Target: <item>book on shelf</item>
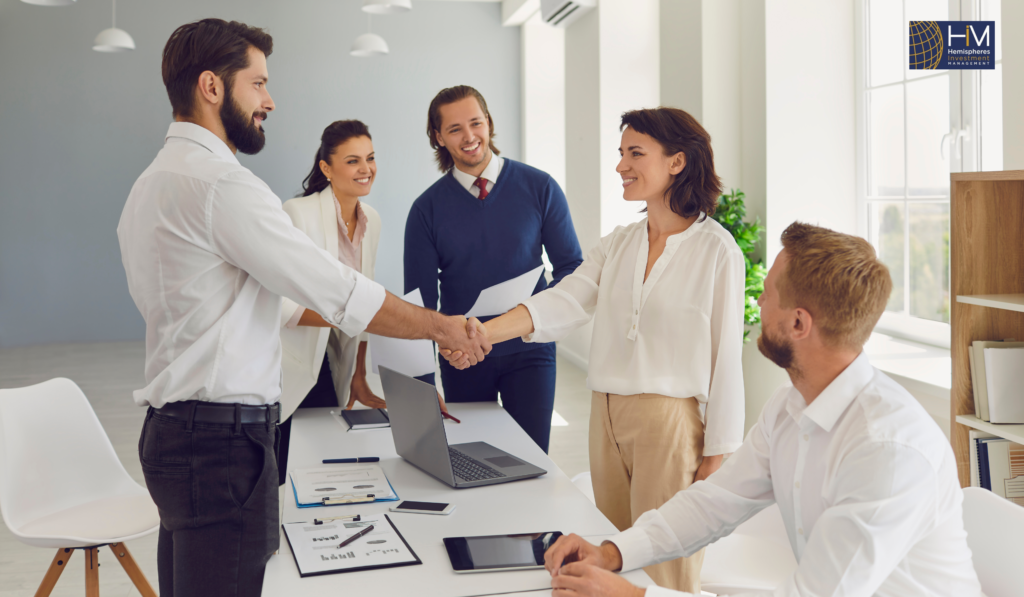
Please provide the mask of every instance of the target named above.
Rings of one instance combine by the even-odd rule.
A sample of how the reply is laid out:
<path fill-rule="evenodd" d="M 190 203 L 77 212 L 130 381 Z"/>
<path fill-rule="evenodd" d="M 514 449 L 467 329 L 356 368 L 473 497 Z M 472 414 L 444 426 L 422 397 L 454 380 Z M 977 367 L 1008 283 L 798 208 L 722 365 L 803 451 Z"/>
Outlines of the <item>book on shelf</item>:
<path fill-rule="evenodd" d="M 1011 441 L 981 432 L 971 431 L 972 450 L 971 473 L 972 487 L 977 478 L 978 486 L 987 489 L 1000 496 L 1024 507 L 1024 446 Z"/>
<path fill-rule="evenodd" d="M 986 355 L 986 349 L 1017 349 L 1024 348 L 1024 342 L 1016 342 L 1011 340 L 1003 341 L 974 341 L 968 348 L 972 361 L 971 365 L 972 385 L 974 391 L 975 407 L 976 416 L 980 419 L 987 422 L 1012 423 L 1017 422 L 1024 423 L 1024 421 L 991 420 L 991 400 L 989 394 Z"/>
<path fill-rule="evenodd" d="M 1024 395 L 1020 392 L 1024 386 L 1024 348 L 985 348 L 984 353 L 986 372 L 986 384 L 990 419 L 991 423 L 1014 424 L 1024 423 Z"/>

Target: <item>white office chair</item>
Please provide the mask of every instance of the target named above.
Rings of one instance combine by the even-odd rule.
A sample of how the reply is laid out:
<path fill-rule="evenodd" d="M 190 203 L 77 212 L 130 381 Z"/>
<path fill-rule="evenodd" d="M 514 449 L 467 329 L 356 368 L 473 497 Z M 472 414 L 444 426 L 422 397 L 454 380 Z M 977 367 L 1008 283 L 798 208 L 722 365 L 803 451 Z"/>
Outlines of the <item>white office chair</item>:
<path fill-rule="evenodd" d="M 159 525 L 158 512 L 147 490 L 135 482 L 124 469 L 87 399 L 75 383 L 62 377 L 33 386 L 0 391 L 0 512 L 6 525 L 20 541 L 36 547 L 59 548 L 36 594 L 43 597 L 50 594 L 75 549 L 84 549 L 86 558 L 86 591 L 89 596 L 99 594 L 97 549 L 107 544 L 143 597 L 157 597 L 123 542 L 155 532 Z"/>
<path fill-rule="evenodd" d="M 743 523 L 733 533 L 706 547 L 701 574 L 701 590 L 717 594 L 731 594 L 752 591 L 771 591 L 781 585 L 796 569 L 798 565 L 793 554 L 777 503 L 773 504 Z"/>
<path fill-rule="evenodd" d="M 1024 558 L 1024 543 L 1020 542 L 1024 534 L 1024 508 L 982 488 L 969 487 L 964 489 L 963 515 L 968 545 L 973 553 L 973 562 L 984 593 L 988 597 L 1018 597 L 1024 589 L 1024 569 L 1020 566 Z"/>

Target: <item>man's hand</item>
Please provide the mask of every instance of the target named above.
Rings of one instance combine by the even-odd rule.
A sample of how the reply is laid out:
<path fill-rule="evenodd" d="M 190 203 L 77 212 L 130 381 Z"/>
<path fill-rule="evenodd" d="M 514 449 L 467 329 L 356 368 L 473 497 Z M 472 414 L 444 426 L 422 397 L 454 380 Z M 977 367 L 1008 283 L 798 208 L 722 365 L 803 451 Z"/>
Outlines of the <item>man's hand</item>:
<path fill-rule="evenodd" d="M 384 400 L 375 395 L 370 388 L 364 377 L 357 375 L 353 377 L 350 387 L 350 397 L 346 406 L 346 410 L 352 409 L 356 402 L 358 402 L 370 408 L 377 409 L 386 408 L 386 404 Z"/>
<path fill-rule="evenodd" d="M 707 478 L 721 467 L 723 462 L 723 455 L 716 455 L 714 456 L 704 456 L 701 463 L 698 468 L 695 475 L 694 482 L 700 481 Z"/>
<path fill-rule="evenodd" d="M 612 543 L 605 543 L 600 546 L 595 546 L 576 534 L 562 535 L 545 553 L 545 568 L 554 578 L 565 563 L 580 562 L 600 567 L 604 569 L 613 571 L 621 569 L 622 563 L 621 555 L 617 547 Z"/>
<path fill-rule="evenodd" d="M 582 562 L 568 564 L 561 568 L 558 574 L 552 578 L 552 597 L 642 597 L 647 591 L 633 585 L 628 581 L 614 573 L 596 566 Z"/>
<path fill-rule="evenodd" d="M 439 353 L 456 369 L 465 369 L 482 361 L 485 355 L 491 351 L 491 344 L 487 329 L 475 318 L 466 319 L 460 316 L 447 317 L 447 323 L 454 322 L 461 327 L 460 331 L 450 331 L 451 340 L 438 340 Z"/>

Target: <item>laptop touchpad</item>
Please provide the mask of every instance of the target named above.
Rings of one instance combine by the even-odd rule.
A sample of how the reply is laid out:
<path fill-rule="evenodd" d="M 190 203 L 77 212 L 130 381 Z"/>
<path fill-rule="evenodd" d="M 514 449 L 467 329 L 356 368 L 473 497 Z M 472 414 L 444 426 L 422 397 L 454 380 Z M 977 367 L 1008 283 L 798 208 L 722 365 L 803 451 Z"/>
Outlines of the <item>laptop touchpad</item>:
<path fill-rule="evenodd" d="M 500 457 L 486 458 L 487 461 L 499 467 L 504 468 L 519 466 L 525 464 L 509 456 L 498 456 Z"/>

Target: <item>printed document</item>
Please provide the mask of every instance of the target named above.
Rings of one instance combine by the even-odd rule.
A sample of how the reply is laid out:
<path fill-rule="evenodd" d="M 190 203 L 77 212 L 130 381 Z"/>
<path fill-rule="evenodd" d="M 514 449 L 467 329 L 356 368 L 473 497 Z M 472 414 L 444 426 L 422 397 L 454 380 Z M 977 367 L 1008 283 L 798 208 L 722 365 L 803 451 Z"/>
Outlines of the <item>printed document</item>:
<path fill-rule="evenodd" d="M 394 499 L 396 496 L 381 467 L 376 464 L 336 464 L 319 467 L 294 469 L 291 473 L 297 504 L 320 504 L 324 498 L 362 497 L 372 494 L 378 501 Z"/>
<path fill-rule="evenodd" d="M 362 516 L 360 521 L 326 521 L 319 526 L 310 522 L 285 523 L 283 528 L 301 576 L 305 576 L 419 564 L 423 563 L 405 541 L 386 514 Z M 344 547 L 339 547 L 341 543 L 371 525 L 375 527 L 372 531 Z"/>
<path fill-rule="evenodd" d="M 501 315 L 513 309 L 531 296 L 544 270 L 544 266 L 542 265 L 517 277 L 485 289 L 481 293 L 471 309 L 464 315 L 468 317 L 480 317 Z"/>

